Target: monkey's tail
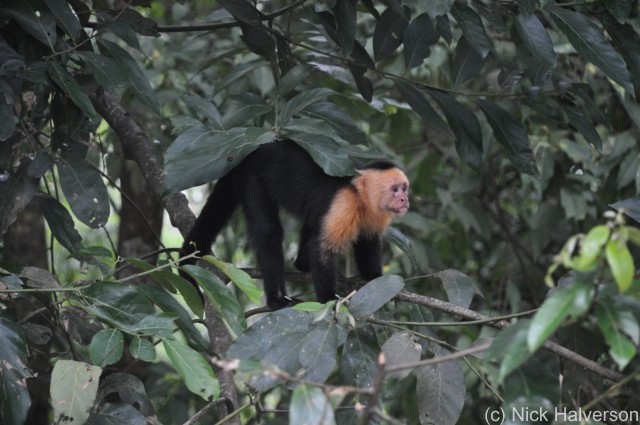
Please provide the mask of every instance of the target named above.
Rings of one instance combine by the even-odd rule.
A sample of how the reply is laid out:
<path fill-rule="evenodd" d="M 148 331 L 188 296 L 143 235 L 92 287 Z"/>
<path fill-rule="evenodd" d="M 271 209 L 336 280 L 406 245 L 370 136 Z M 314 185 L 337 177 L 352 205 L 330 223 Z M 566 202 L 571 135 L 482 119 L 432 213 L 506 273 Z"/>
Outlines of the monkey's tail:
<path fill-rule="evenodd" d="M 201 255 L 206 255 L 211 253 L 211 245 L 219 233 L 229 220 L 231 216 L 239 204 L 239 200 L 234 188 L 232 175 L 229 174 L 219 179 L 195 223 L 185 239 L 182 248 L 182 252 L 184 255 L 192 253 L 198 250 Z M 183 263 L 193 264 L 196 260 L 189 260 Z"/>

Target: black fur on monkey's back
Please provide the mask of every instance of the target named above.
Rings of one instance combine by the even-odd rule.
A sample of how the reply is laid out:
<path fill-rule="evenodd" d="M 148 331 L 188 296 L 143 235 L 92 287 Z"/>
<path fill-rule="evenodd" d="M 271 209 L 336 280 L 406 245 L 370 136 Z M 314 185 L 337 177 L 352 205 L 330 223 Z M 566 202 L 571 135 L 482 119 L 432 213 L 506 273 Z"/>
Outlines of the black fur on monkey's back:
<path fill-rule="evenodd" d="M 264 280 L 268 305 L 273 309 L 286 307 L 284 281 L 284 257 L 282 251 L 283 232 L 279 217 L 279 207 L 304 222 L 300 233 L 300 250 L 295 264 L 298 269 L 309 272 L 312 267 L 309 258 L 316 246 L 323 218 L 327 213 L 337 192 L 350 184 L 352 177 L 336 177 L 325 174 L 308 153 L 293 141 L 284 140 L 264 144 L 249 155 L 227 174 L 218 180 L 195 224 L 185 239 L 182 249 L 185 254 L 199 250 L 202 256 L 210 253 L 211 245 L 238 206 L 242 206 L 247 225 L 247 232 L 256 255 Z M 326 282 L 314 282 L 320 301 L 324 302 L 333 297 L 333 270 L 319 272 L 327 276 Z M 371 258 L 370 279 L 378 275 L 380 260 L 378 252 L 377 258 Z M 389 169 L 396 167 L 389 162 L 379 161 L 361 168 Z M 372 255 L 376 257 L 376 249 Z"/>

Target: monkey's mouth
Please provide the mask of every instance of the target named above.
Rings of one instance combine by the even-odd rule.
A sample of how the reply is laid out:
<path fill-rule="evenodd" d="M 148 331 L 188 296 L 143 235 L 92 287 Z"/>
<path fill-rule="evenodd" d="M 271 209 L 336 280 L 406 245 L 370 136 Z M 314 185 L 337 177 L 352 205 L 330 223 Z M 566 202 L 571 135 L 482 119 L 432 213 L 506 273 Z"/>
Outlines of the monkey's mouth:
<path fill-rule="evenodd" d="M 403 205 L 400 205 L 402 206 L 392 208 L 392 211 L 396 214 L 400 215 L 404 215 L 408 210 L 409 209 L 409 205 L 407 204 Z"/>

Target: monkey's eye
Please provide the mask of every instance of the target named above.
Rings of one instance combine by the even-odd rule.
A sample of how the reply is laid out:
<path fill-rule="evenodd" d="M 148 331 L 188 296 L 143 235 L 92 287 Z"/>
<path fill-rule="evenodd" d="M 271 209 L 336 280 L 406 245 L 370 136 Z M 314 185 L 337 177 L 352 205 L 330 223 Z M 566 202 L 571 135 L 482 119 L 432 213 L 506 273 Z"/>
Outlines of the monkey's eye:
<path fill-rule="evenodd" d="M 393 191 L 391 192 L 397 193 L 399 189 L 400 188 L 396 185 L 394 185 L 395 186 L 392 186 L 391 190 Z"/>

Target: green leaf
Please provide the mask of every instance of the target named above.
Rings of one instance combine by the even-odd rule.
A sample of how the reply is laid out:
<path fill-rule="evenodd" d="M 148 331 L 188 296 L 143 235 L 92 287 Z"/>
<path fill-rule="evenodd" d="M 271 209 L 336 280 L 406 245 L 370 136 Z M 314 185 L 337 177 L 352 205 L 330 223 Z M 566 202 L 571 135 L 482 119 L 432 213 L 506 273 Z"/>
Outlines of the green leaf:
<path fill-rule="evenodd" d="M 74 154 L 63 151 L 57 165 L 61 187 L 74 214 L 81 222 L 94 229 L 102 227 L 106 224 L 110 214 L 109 198 L 106 187 L 99 172 L 84 159 Z"/>
<path fill-rule="evenodd" d="M 145 418 L 155 417 L 155 412 L 143 383 L 138 377 L 127 373 L 112 372 L 101 380 L 96 399 L 101 401 L 112 400 L 118 400 L 118 403 L 113 403 L 116 407 L 111 411 L 109 407 L 112 403 L 101 403 L 100 415 L 92 415 L 89 421 L 86 425 L 103 425 L 125 423 L 131 425 L 140 425 L 147 424 Z M 129 408 L 129 407 L 135 411 L 135 415 Z M 105 415 L 109 419 L 103 419 Z M 126 404 L 127 410 L 123 409 Z M 96 421 L 92 421 L 95 417 Z"/>
<path fill-rule="evenodd" d="M 498 383 L 502 383 L 507 376 L 525 362 L 533 353 L 528 347 L 527 340 L 530 324 L 530 320 L 520 320 L 516 324 L 509 326 L 496 336 L 488 350 L 483 354 L 484 361 L 499 362 L 498 379 Z"/>
<path fill-rule="evenodd" d="M 334 14 L 336 19 L 336 29 L 338 41 L 343 56 L 347 57 L 352 53 L 355 43 L 355 39 L 357 19 L 357 0 L 341 0 L 336 5 Z"/>
<path fill-rule="evenodd" d="M 174 340 L 163 339 L 163 345 L 170 360 L 176 370 L 183 379 L 188 389 L 193 393 L 200 396 L 205 400 L 210 401 L 218 398 L 220 391 L 219 383 L 213 371 L 211 366 L 202 355 L 188 346 Z"/>
<path fill-rule="evenodd" d="M 325 307 L 325 305 L 321 303 L 317 302 L 302 302 L 291 307 L 295 310 L 299 311 L 314 312 L 318 312 L 322 311 Z"/>
<path fill-rule="evenodd" d="M 177 300 L 164 290 L 154 285 L 136 285 L 135 289 L 142 294 L 159 307 L 165 312 L 169 312 L 177 314 L 176 323 L 183 332 L 203 349 L 208 348 L 208 343 L 194 325 L 191 315 L 185 309 Z M 196 313 L 203 313 L 198 309 L 203 309 L 203 303 L 199 293 L 196 290 L 192 283 L 170 272 L 165 273 L 172 285 L 180 281 L 179 285 L 187 285 L 189 288 L 189 294 L 193 293 L 193 297 L 197 298 L 197 303 L 195 299 L 191 303 L 196 303 L 197 307 L 194 311 Z M 157 279 L 157 273 L 162 273 L 161 271 L 152 273 L 152 278 Z M 183 288 L 180 293 L 185 293 Z M 190 304 L 186 297 L 185 299 L 189 305 Z"/>
<path fill-rule="evenodd" d="M 112 282 L 95 282 L 88 288 L 83 291 L 83 294 L 91 304 L 81 306 L 81 307 L 101 320 L 118 328 L 130 330 L 144 318 L 156 312 L 154 306 L 142 295 L 134 288 L 129 286 Z"/>
<path fill-rule="evenodd" d="M 76 251 L 82 248 L 82 239 L 75 227 L 74 221 L 69 212 L 59 201 L 47 194 L 39 192 L 34 194 L 34 198 L 38 203 L 53 236 L 67 251 L 72 252 Z"/>
<path fill-rule="evenodd" d="M 614 44 L 625 59 L 630 73 L 633 78 L 635 88 L 640 87 L 640 53 L 637 48 L 640 43 L 640 36 L 636 31 L 633 26 L 628 23 L 623 25 L 616 21 L 609 13 L 602 13 L 598 15 L 608 33 L 611 37 Z"/>
<path fill-rule="evenodd" d="M 448 361 L 419 368 L 416 375 L 417 380 L 416 391 L 418 412 L 421 418 L 428 418 L 429 423 L 440 424 L 456 424 L 460 416 L 464 403 L 466 391 L 462 369 L 456 361 Z M 434 353 L 436 358 L 450 354 L 450 352 L 434 344 Z"/>
<path fill-rule="evenodd" d="M 313 328 L 301 342 L 299 354 L 298 358 L 303 370 L 298 372 L 297 375 L 308 381 L 321 383 L 325 381 L 335 369 L 337 364 L 337 351 L 339 347 L 345 339 L 345 329 L 333 321 L 322 321 L 314 324 Z"/>
<path fill-rule="evenodd" d="M 430 54 L 430 45 L 434 44 L 438 41 L 439 37 L 435 30 L 429 14 L 423 13 L 415 18 L 405 29 L 402 38 L 404 46 L 403 50 L 406 68 L 411 69 L 422 65 L 424 61 Z"/>
<path fill-rule="evenodd" d="M 52 14 L 48 11 L 42 8 L 38 7 L 38 2 L 33 0 L 3 0 L 3 14 L 8 18 L 14 19 L 18 25 L 37 40 L 51 50 L 56 43 L 57 34 L 56 29 L 56 23 Z M 39 12 L 37 15 L 35 11 Z"/>
<path fill-rule="evenodd" d="M 459 2 L 453 4 L 451 11 L 452 16 L 454 17 L 462 29 L 465 38 L 471 46 L 482 58 L 486 57 L 491 49 L 491 41 L 485 31 L 484 26 L 480 17 L 475 11 L 465 4 Z"/>
<path fill-rule="evenodd" d="M 615 281 L 618 287 L 619 291 L 623 293 L 627 291 L 631 285 L 635 272 L 635 267 L 632 256 L 626 243 L 626 240 L 619 237 L 617 239 L 613 238 L 606 243 L 605 250 L 605 255 Z"/>
<path fill-rule="evenodd" d="M 443 285 L 448 297 L 449 302 L 464 308 L 468 308 L 470 305 L 474 294 L 476 290 L 475 284 L 472 279 L 465 274 L 457 270 L 449 269 L 439 273 L 438 275 L 442 281 Z"/>
<path fill-rule="evenodd" d="M 227 101 L 235 106 L 235 108 L 226 111 L 224 116 L 222 119 L 222 125 L 226 128 L 231 128 L 242 125 L 242 126 L 253 125 L 258 117 L 273 112 L 272 108 L 266 104 L 262 98 L 252 93 L 239 94 L 241 95 L 230 96 Z"/>
<path fill-rule="evenodd" d="M 79 83 L 69 74 L 63 66 L 53 60 L 47 62 L 48 74 L 57 85 L 86 116 L 93 122 L 99 122 L 101 118 L 96 112 L 88 96 L 83 90 Z"/>
<path fill-rule="evenodd" d="M 331 425 L 336 423 L 333 410 L 329 400 L 322 389 L 307 384 L 303 384 L 295 388 L 292 395 L 289 410 L 289 424 L 318 425 Z"/>
<path fill-rule="evenodd" d="M 628 71 L 625 64 L 607 40 L 599 27 L 583 14 L 563 8 L 558 7 L 550 3 L 544 8 L 550 13 L 555 24 L 562 31 L 579 54 L 602 70 L 607 76 L 624 88 L 627 93 L 633 96 L 633 89 Z"/>
<path fill-rule="evenodd" d="M 477 77 L 484 64 L 483 58 L 473 49 L 471 47 L 463 35 L 458 41 L 455 52 L 455 55 L 453 63 L 451 67 L 451 78 L 453 85 L 457 87 L 462 85 L 466 82 Z"/>
<path fill-rule="evenodd" d="M 313 118 L 316 118 L 324 121 L 332 127 L 340 137 L 352 144 L 367 144 L 367 135 L 359 128 L 358 128 L 352 118 L 343 110 L 332 103 L 327 101 L 322 101 L 310 105 L 303 109 L 303 113 Z"/>
<path fill-rule="evenodd" d="M 277 122 L 280 127 L 285 127 L 289 120 L 302 111 L 307 107 L 324 99 L 330 95 L 335 94 L 333 90 L 326 88 L 317 88 L 305 91 L 295 96 L 291 99 L 282 107 L 280 112 L 278 115 L 278 120 Z"/>
<path fill-rule="evenodd" d="M 212 127 L 217 130 L 223 131 L 225 128 L 222 122 L 222 117 L 215 104 L 212 102 L 196 95 L 187 95 L 183 97 L 185 103 L 197 112 L 198 116 L 206 119 L 210 122 Z"/>
<path fill-rule="evenodd" d="M 553 47 L 553 43 L 544 26 L 535 14 L 516 14 L 514 21 L 515 27 L 528 50 L 533 56 L 543 60 L 554 67 L 557 63 L 556 56 Z"/>
<path fill-rule="evenodd" d="M 596 313 L 598 321 L 598 325 L 602 331 L 609 346 L 609 352 L 620 369 L 624 369 L 638 352 L 635 346 L 621 331 L 620 324 L 616 321 L 617 312 L 607 304 L 599 304 Z"/>
<path fill-rule="evenodd" d="M 51 11 L 56 22 L 61 29 L 74 40 L 77 40 L 82 30 L 80 22 L 77 15 L 72 10 L 68 2 L 64 0 L 45 0 L 45 2 Z"/>
<path fill-rule="evenodd" d="M 383 237 L 385 241 L 389 242 L 400 248 L 403 252 L 409 259 L 413 268 L 413 272 L 414 276 L 417 273 L 418 265 L 416 254 L 411 243 L 411 240 L 396 228 L 392 226 L 389 226 Z"/>
<path fill-rule="evenodd" d="M 201 267 L 193 265 L 189 265 L 182 267 L 186 272 L 193 277 L 202 289 L 214 308 L 218 311 L 224 324 L 229 330 L 233 338 L 242 333 L 247 327 L 244 316 L 244 313 L 236 297 L 222 281 L 213 273 Z"/>
<path fill-rule="evenodd" d="M 446 134 L 452 134 L 449 125 L 443 120 L 420 90 L 416 87 L 406 82 L 399 80 L 395 80 L 394 83 L 397 89 L 405 100 L 418 115 L 420 116 L 424 123 L 438 129 Z"/>
<path fill-rule="evenodd" d="M 153 343 L 147 339 L 135 336 L 129 346 L 129 352 L 133 358 L 148 362 L 154 362 L 156 359 L 156 353 L 155 348 Z"/>
<path fill-rule="evenodd" d="M 607 9 L 618 21 L 623 22 L 628 18 L 632 10 L 633 0 L 604 0 L 604 4 Z"/>
<path fill-rule="evenodd" d="M 26 379 L 32 376 L 31 372 L 27 367 L 28 363 L 27 343 L 18 325 L 8 318 L 0 317 L 0 360 L 0 377 L 0 416 L 6 425 L 24 425 L 31 403 L 31 398 L 27 388 Z"/>
<path fill-rule="evenodd" d="M 372 325 L 368 325 L 355 327 L 348 335 L 342 349 L 341 364 L 339 370 L 340 375 L 344 380 L 345 384 L 349 384 L 356 387 L 365 388 L 373 386 L 376 375 L 378 371 L 378 357 L 380 350 L 375 329 Z"/>
<path fill-rule="evenodd" d="M 209 182 L 222 177 L 262 144 L 272 142 L 275 136 L 270 130 L 249 127 L 251 128 L 236 128 L 223 132 L 219 132 L 202 128 L 194 128 L 184 133 L 174 142 L 165 155 L 165 178 L 164 185 L 166 193 L 172 193 Z"/>
<path fill-rule="evenodd" d="M 242 270 L 236 268 L 233 264 L 224 262 L 213 256 L 205 256 L 203 259 L 212 264 L 225 274 L 252 302 L 259 303 L 262 296 L 264 295 L 264 291 L 260 289 L 256 286 L 255 281 L 252 277 Z"/>
<path fill-rule="evenodd" d="M 289 137 L 307 151 L 318 165 L 323 169 L 326 174 L 333 176 L 350 176 L 354 174 L 354 165 L 344 150 L 334 142 L 329 137 L 317 134 L 293 134 Z"/>
<path fill-rule="evenodd" d="M 137 335 L 144 336 L 158 336 L 166 338 L 172 338 L 175 327 L 174 321 L 178 318 L 178 314 L 171 312 L 164 312 L 160 313 L 154 313 L 146 316 L 137 323 L 127 328 L 128 331 Z"/>
<path fill-rule="evenodd" d="M 290 69 L 281 79 L 278 86 L 278 92 L 282 95 L 286 95 L 292 92 L 298 88 L 301 84 L 305 82 L 313 70 L 313 66 L 306 64 L 299 64 Z"/>
<path fill-rule="evenodd" d="M 405 17 L 398 13 L 391 7 L 388 7 L 382 14 L 376 25 L 373 36 L 373 47 L 374 57 L 376 62 L 389 58 L 402 43 L 403 32 L 409 23 Z"/>
<path fill-rule="evenodd" d="M 257 26 L 261 25 L 261 13 L 250 3 L 245 1 L 231 0 L 220 0 L 219 3 L 233 15 L 233 17 L 240 21 L 253 26 Z"/>
<path fill-rule="evenodd" d="M 61 359 L 56 362 L 53 368 L 50 387 L 51 401 L 57 423 L 64 424 L 82 424 L 86 421 L 95 400 L 102 368 L 82 362 Z"/>
<path fill-rule="evenodd" d="M 394 275 L 385 275 L 377 278 L 371 281 L 361 288 L 357 292 L 351 299 L 349 303 L 349 310 L 355 318 L 365 318 L 377 311 L 394 297 L 397 293 L 401 291 L 404 286 L 404 281 L 400 276 Z"/>
<path fill-rule="evenodd" d="M 428 93 L 436 100 L 447 119 L 456 139 L 456 150 L 461 159 L 472 168 L 478 169 L 482 160 L 483 147 L 482 142 L 482 134 L 479 122 L 475 114 L 460 103 L 452 96 L 445 92 L 437 90 L 428 90 Z"/>
<path fill-rule="evenodd" d="M 585 306 L 585 299 L 590 299 L 591 287 L 587 282 L 583 282 L 580 278 L 565 286 L 558 287 L 552 291 L 533 318 L 530 327 L 527 339 L 528 348 L 531 352 L 535 352 L 556 330 L 570 314 L 575 314 L 574 308 L 578 307 L 581 312 L 586 311 Z"/>
<path fill-rule="evenodd" d="M 534 176 L 538 176 L 538 171 L 527 133 L 520 123 L 501 107 L 491 102 L 483 100 L 476 101 L 485 115 L 493 131 L 494 135 L 498 141 L 506 150 L 510 161 L 520 172 Z"/>
<path fill-rule="evenodd" d="M 582 134 L 588 143 L 592 144 L 600 153 L 603 147 L 603 142 L 592 121 L 582 110 L 574 106 L 565 105 L 562 109 L 568 117 L 570 124 Z"/>
<path fill-rule="evenodd" d="M 606 225 L 599 225 L 592 228 L 584 238 L 581 244 L 579 257 L 575 259 L 573 266 L 577 271 L 585 272 L 593 270 L 597 263 L 597 259 L 602 252 L 602 250 L 609 238 L 610 234 L 610 228 Z"/>
<path fill-rule="evenodd" d="M 139 102 L 148 107 L 158 115 L 160 112 L 160 107 L 154 91 L 144 72 L 136 60 L 125 50 L 116 44 L 107 40 L 101 39 L 99 43 L 100 48 L 103 53 L 107 53 L 114 61 L 120 65 L 124 71 L 123 75 L 127 77 L 129 86 L 132 90 L 135 97 Z"/>
<path fill-rule="evenodd" d="M 121 359 L 124 351 L 124 336 L 122 332 L 116 329 L 106 329 L 95 334 L 89 347 L 89 352 L 92 363 L 98 366 L 103 367 L 116 363 Z"/>
<path fill-rule="evenodd" d="M 412 332 L 407 331 L 394 333 L 382 346 L 382 351 L 385 355 L 386 363 L 386 367 L 391 367 L 419 361 L 422 353 L 422 346 L 414 340 Z M 398 379 L 402 379 L 410 374 L 412 369 L 405 369 L 394 372 L 391 376 L 397 377 Z"/>

